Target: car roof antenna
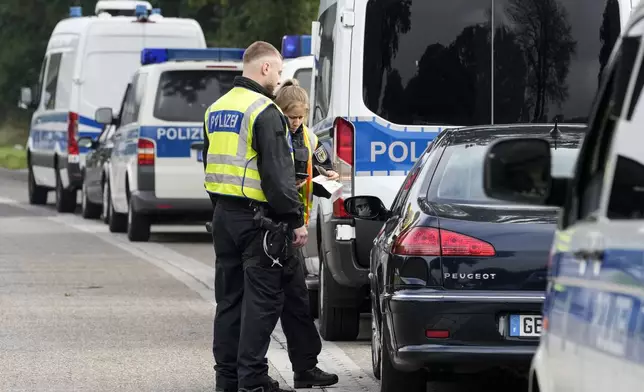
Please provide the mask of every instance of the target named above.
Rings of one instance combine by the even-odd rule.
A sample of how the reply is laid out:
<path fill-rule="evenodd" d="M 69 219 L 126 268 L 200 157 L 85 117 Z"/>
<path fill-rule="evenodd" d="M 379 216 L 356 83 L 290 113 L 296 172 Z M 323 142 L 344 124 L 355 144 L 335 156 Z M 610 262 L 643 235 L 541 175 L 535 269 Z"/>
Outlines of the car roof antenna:
<path fill-rule="evenodd" d="M 557 139 L 559 139 L 562 135 L 562 134 L 558 127 L 558 116 L 555 116 L 554 121 L 554 125 L 553 129 L 551 129 L 549 133 L 550 137 L 554 140 L 554 145 L 555 151 L 557 148 Z"/>

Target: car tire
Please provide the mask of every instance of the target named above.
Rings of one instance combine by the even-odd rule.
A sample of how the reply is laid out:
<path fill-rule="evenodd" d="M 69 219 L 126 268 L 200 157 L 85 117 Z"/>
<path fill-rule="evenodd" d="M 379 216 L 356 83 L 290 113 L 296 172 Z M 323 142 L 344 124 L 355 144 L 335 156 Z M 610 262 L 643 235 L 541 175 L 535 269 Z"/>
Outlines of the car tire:
<path fill-rule="evenodd" d="M 126 232 L 127 228 L 127 215 L 116 212 L 113 205 L 111 198 L 111 186 L 108 180 L 104 192 L 106 192 L 108 203 L 109 205 L 107 209 L 108 213 L 107 219 L 110 232 L 115 233 L 121 233 Z"/>
<path fill-rule="evenodd" d="M 376 379 L 380 380 L 381 376 L 381 364 L 382 360 L 381 349 L 381 338 L 380 329 L 378 325 L 379 319 L 376 314 L 377 308 L 372 305 L 372 312 L 371 324 L 372 330 L 371 343 L 372 365 L 373 374 Z"/>
<path fill-rule="evenodd" d="M 339 296 L 343 298 L 354 294 L 352 289 L 341 286 L 335 282 L 330 272 L 326 266 L 323 252 L 319 252 L 320 265 L 319 270 L 320 279 L 318 301 L 320 334 L 322 338 L 328 341 L 355 341 L 359 335 L 360 319 L 359 309 L 355 306 L 349 307 L 343 307 L 331 306 L 332 301 Z"/>
<path fill-rule="evenodd" d="M 48 193 L 49 189 L 45 187 L 40 186 L 35 183 L 35 178 L 31 164 L 28 169 L 28 197 L 30 205 L 46 205 L 47 203 Z"/>
<path fill-rule="evenodd" d="M 57 165 L 56 164 L 55 171 L 56 184 L 55 191 L 56 199 L 55 201 L 56 211 L 60 213 L 71 213 L 75 212 L 77 205 L 77 194 L 76 190 L 67 190 L 63 188 L 62 181 Z"/>
<path fill-rule="evenodd" d="M 147 216 L 136 211 L 134 208 L 132 200 L 130 198 L 127 219 L 127 231 L 128 239 L 132 242 L 145 242 L 149 241 L 150 235 L 150 222 Z"/>
<path fill-rule="evenodd" d="M 402 372 L 394 368 L 392 362 L 389 350 L 390 344 L 387 338 L 389 335 L 387 325 L 384 321 L 380 326 L 381 333 L 380 336 L 381 347 L 380 376 L 380 392 L 397 392 L 401 391 L 410 392 L 425 392 L 427 389 L 427 376 L 424 371 L 408 372 Z"/>
<path fill-rule="evenodd" d="M 97 219 L 100 217 L 102 210 L 102 206 L 98 204 L 91 202 L 88 198 L 87 192 L 87 188 L 85 182 L 83 182 L 81 193 L 81 202 L 82 200 L 81 209 L 81 214 L 84 219 Z"/>

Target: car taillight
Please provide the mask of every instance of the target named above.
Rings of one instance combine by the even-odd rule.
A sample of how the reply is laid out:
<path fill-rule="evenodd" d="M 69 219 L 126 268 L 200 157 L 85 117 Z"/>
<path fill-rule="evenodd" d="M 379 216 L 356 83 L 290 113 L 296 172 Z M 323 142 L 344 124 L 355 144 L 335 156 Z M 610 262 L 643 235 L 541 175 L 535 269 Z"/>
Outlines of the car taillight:
<path fill-rule="evenodd" d="M 152 165 L 154 164 L 155 156 L 155 147 L 153 141 L 149 140 L 150 139 L 139 138 L 137 145 L 138 159 L 138 166 Z"/>
<path fill-rule="evenodd" d="M 415 227 L 400 235 L 393 246 L 392 252 L 397 255 L 418 256 L 464 256 L 487 257 L 495 256 L 495 248 L 490 244 L 481 240 L 461 234 L 441 229 L 425 227 Z"/>
<path fill-rule="evenodd" d="M 79 147 L 77 142 L 78 128 L 79 114 L 72 112 L 68 112 L 67 143 L 67 152 L 69 156 L 79 155 Z"/>
<path fill-rule="evenodd" d="M 334 145 L 335 149 L 334 160 L 334 167 L 340 177 L 339 181 L 343 184 L 343 197 L 342 197 L 333 202 L 333 216 L 340 218 L 349 218 L 350 216 L 346 211 L 344 207 L 344 199 L 353 195 L 353 174 L 354 152 L 354 131 L 353 124 L 343 118 L 337 117 L 334 123 Z"/>

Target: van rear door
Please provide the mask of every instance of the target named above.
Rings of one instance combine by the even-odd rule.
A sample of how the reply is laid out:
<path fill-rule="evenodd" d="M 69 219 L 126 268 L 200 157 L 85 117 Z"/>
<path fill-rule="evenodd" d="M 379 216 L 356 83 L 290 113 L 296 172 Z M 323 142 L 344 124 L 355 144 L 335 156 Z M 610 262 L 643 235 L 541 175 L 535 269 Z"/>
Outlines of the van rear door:
<path fill-rule="evenodd" d="M 88 30 L 81 66 L 81 85 L 78 106 L 81 129 L 84 124 L 95 125 L 94 114 L 98 107 L 111 107 L 114 113 L 118 112 L 127 84 L 140 66 L 141 52 L 145 47 L 206 48 L 202 32 L 199 27 L 185 21 L 181 23 L 164 22 L 154 23 L 137 22 L 129 18 L 113 18 L 93 23 Z"/>
<path fill-rule="evenodd" d="M 204 171 L 201 147 L 204 139 L 203 124 L 205 111 L 213 103 L 232 88 L 234 78 L 241 75 L 241 64 L 219 66 L 210 64 L 197 69 L 165 70 L 160 75 L 153 108 L 154 126 L 145 126 L 141 128 L 141 137 L 153 140 L 156 146 L 155 173 L 155 194 L 157 198 L 168 199 L 203 199 L 206 195 L 204 187 Z"/>

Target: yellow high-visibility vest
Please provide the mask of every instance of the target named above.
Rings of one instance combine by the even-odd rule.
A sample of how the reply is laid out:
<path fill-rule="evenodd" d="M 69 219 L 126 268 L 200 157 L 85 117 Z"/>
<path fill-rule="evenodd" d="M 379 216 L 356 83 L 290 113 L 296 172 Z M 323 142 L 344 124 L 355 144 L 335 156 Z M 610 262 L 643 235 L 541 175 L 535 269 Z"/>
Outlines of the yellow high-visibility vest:
<path fill-rule="evenodd" d="M 307 127 L 303 125 L 303 136 L 305 145 L 308 151 L 307 171 L 308 177 L 304 186 L 299 190 L 300 200 L 303 204 L 304 208 L 304 221 L 307 226 L 309 222 L 311 209 L 312 209 L 313 189 L 313 184 L 312 180 L 313 176 L 313 166 L 312 162 L 313 152 L 317 146 L 318 142 L 318 138 L 314 133 L 309 131 Z"/>
<path fill-rule="evenodd" d="M 278 106 L 269 98 L 261 94 L 242 87 L 235 87 L 205 110 L 205 137 L 209 137 L 209 148 L 207 152 L 207 164 L 205 172 L 205 186 L 207 191 L 215 194 L 231 196 L 244 197 L 261 202 L 267 201 L 261 186 L 261 180 L 257 165 L 257 153 L 252 146 L 254 124 L 257 117 L 268 107 L 272 105 L 282 112 Z M 285 135 L 291 147 L 291 156 L 293 160 L 293 154 L 288 127 L 285 123 Z"/>

